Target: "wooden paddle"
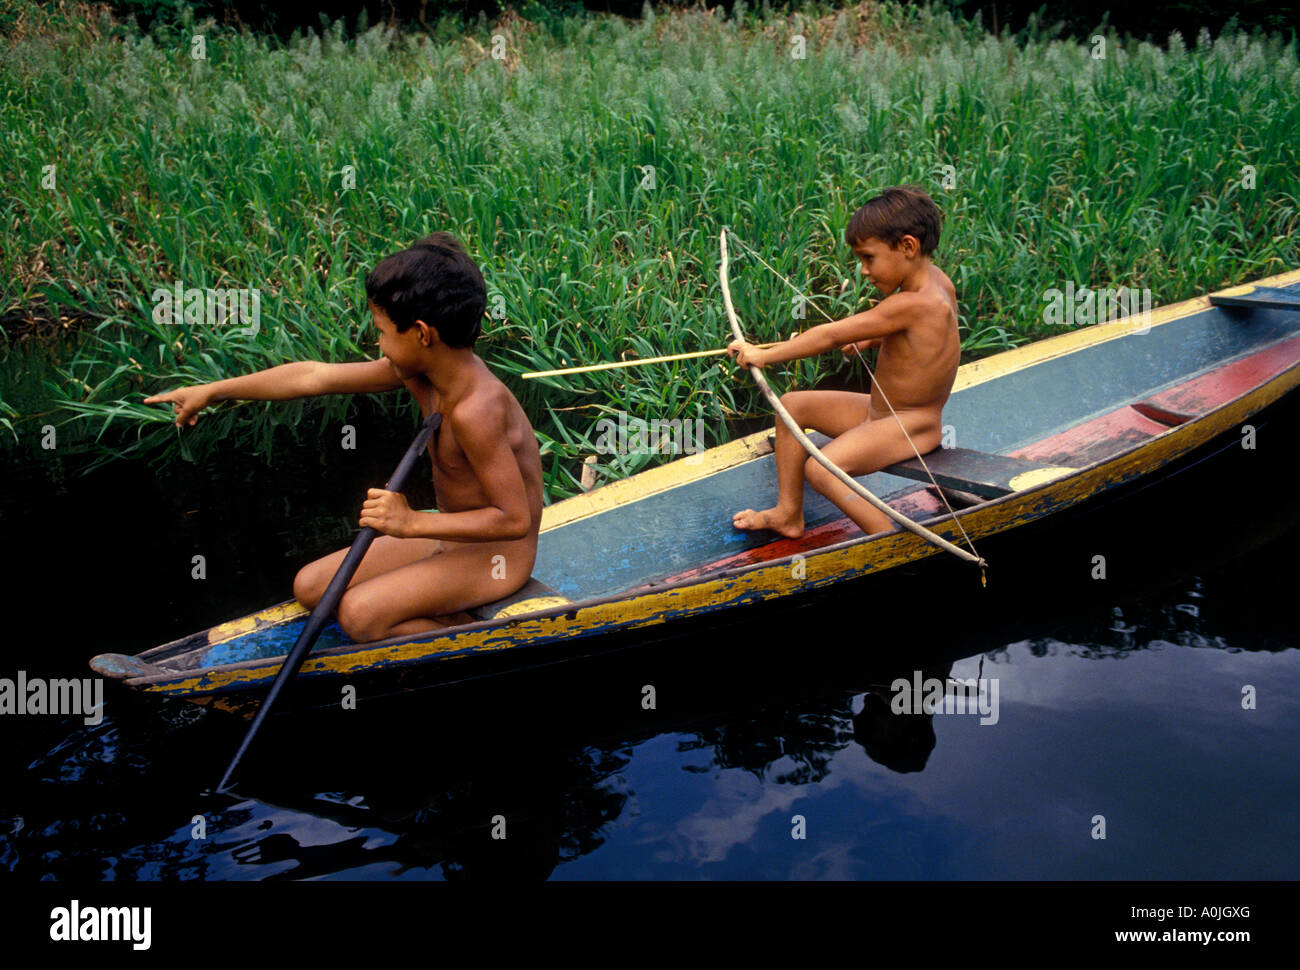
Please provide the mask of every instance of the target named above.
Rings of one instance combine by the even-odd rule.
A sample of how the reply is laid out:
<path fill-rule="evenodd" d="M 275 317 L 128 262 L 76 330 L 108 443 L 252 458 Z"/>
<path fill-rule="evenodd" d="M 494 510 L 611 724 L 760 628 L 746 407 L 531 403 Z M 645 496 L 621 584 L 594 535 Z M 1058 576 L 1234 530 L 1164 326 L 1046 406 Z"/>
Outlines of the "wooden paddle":
<path fill-rule="evenodd" d="M 372 527 L 364 527 L 357 536 L 319 602 L 309 616 L 294 646 L 287 656 L 234 757 L 227 768 L 216 791 L 225 794 L 232 775 L 282 689 L 298 670 L 333 612 L 378 531 Z M 408 449 L 384 488 L 389 491 L 400 491 L 416 462 L 441 422 L 441 414 L 434 412 L 424 422 L 415 440 Z"/>

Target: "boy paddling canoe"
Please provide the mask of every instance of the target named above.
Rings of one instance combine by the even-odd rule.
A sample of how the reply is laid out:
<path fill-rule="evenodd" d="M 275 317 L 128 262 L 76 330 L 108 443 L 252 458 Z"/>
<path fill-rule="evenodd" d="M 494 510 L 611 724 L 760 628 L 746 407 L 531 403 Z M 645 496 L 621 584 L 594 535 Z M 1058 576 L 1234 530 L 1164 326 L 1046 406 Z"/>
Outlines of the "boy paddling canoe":
<path fill-rule="evenodd" d="M 462 611 L 509 596 L 528 581 L 536 555 L 543 494 L 539 449 L 531 425 L 516 399 L 473 352 L 486 305 L 486 288 L 478 268 L 453 236 L 437 232 L 379 263 L 365 280 L 381 358 L 341 365 L 309 360 L 284 364 L 241 377 L 182 388 L 145 399 L 145 403 L 172 403 L 178 427 L 194 425 L 203 407 L 220 400 L 281 400 L 335 393 L 374 393 L 407 387 L 425 417 L 436 411 L 444 417 L 430 448 L 439 513 L 413 511 L 400 493 L 370 488 L 358 522 L 382 533 L 371 545 L 338 605 L 338 623 L 353 641 L 364 642 L 427 631 L 468 619 Z M 308 610 L 316 605 L 347 551 L 343 548 L 304 567 L 294 580 L 293 594 Z"/>

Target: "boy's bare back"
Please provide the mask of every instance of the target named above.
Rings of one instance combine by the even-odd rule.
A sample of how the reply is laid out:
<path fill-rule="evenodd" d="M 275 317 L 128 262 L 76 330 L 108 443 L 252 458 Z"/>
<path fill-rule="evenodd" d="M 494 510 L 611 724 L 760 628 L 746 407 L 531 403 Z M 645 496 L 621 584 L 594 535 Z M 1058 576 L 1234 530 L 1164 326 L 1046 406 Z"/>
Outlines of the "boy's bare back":
<path fill-rule="evenodd" d="M 874 374 L 877 384 L 872 390 L 869 415 L 872 420 L 891 416 L 885 398 L 897 412 L 916 411 L 931 413 L 937 421 L 951 391 L 960 361 L 961 347 L 958 325 L 955 288 L 945 273 L 931 264 L 926 285 L 914 293 L 898 293 L 886 298 L 879 306 L 892 302 L 910 321 L 905 327 L 882 338 Z"/>

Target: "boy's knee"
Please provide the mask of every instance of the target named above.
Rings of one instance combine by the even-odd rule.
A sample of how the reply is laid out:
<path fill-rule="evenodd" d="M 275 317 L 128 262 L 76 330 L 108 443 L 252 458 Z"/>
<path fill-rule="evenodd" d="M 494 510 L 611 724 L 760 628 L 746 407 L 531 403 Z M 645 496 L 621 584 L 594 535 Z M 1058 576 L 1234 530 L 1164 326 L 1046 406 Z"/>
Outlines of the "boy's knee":
<path fill-rule="evenodd" d="M 317 571 L 313 570 L 312 565 L 308 565 L 299 570 L 294 579 L 292 590 L 294 598 L 306 608 L 312 609 L 319 603 L 324 591 L 323 586 L 318 578 Z"/>
<path fill-rule="evenodd" d="M 819 492 L 823 491 L 826 486 L 835 480 L 833 475 L 816 460 L 810 456 L 804 462 L 804 476 L 809 485 Z"/>
<path fill-rule="evenodd" d="M 349 638 L 358 643 L 367 642 L 381 638 L 382 632 L 375 629 L 373 612 L 364 605 L 362 598 L 353 591 L 346 591 L 340 600 L 337 609 L 336 618 L 340 627 Z"/>
<path fill-rule="evenodd" d="M 917 452 L 923 456 L 934 450 L 938 449 L 942 443 L 942 428 L 934 427 L 921 432 L 913 438 L 913 444 Z"/>
<path fill-rule="evenodd" d="M 806 399 L 807 391 L 792 391 L 786 393 L 781 396 L 780 401 L 787 411 L 794 415 Z"/>

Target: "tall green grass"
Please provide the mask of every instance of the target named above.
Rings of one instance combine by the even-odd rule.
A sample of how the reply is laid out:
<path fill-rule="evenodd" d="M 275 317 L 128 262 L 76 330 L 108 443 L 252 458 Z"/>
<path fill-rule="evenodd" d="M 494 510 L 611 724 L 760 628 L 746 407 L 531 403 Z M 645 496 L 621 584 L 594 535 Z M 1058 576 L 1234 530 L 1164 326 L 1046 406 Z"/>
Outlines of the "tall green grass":
<path fill-rule="evenodd" d="M 550 495 L 571 493 L 603 415 L 703 419 L 713 442 L 765 409 L 752 387 L 722 364 L 694 362 L 524 382 L 521 371 L 717 347 L 730 339 L 716 283 L 718 229 L 726 224 L 834 317 L 854 312 L 869 298 L 841 236 L 852 210 L 884 186 L 910 182 L 928 188 L 946 215 L 936 262 L 956 283 L 967 358 L 1047 335 L 1042 292 L 1065 283 L 1147 287 L 1162 304 L 1300 264 L 1300 67 L 1294 42 L 1236 35 L 1157 47 L 1109 35 L 1105 59 L 1092 59 L 1090 44 L 992 36 L 939 12 L 871 4 L 820 18 L 693 11 L 631 22 L 595 16 L 554 21 L 546 31 L 515 17 L 463 33 L 446 21 L 424 36 L 399 36 L 382 26 L 348 39 L 339 23 L 283 47 L 204 24 L 152 39 L 112 25 L 0 40 L 0 165 L 6 174 L 1 286 L 5 308 L 79 320 L 84 340 L 47 389 L 62 421 L 104 436 L 104 453 L 206 451 L 231 438 L 270 448 L 276 427 L 342 419 L 347 401 L 224 407 L 178 438 L 167 410 L 138 404 L 143 394 L 301 359 L 349 360 L 374 353 L 361 280 L 377 260 L 436 228 L 460 235 L 480 265 L 502 313 L 490 321 L 478 350 L 521 400 L 543 442 Z M 260 287 L 263 330 L 253 338 L 224 328 L 155 325 L 150 293 L 179 279 L 188 287 Z M 776 339 L 824 319 L 815 308 L 798 320 L 790 289 L 738 249 L 732 256 L 732 291 L 750 339 Z M 831 356 L 777 370 L 777 385 L 806 386 L 831 369 L 858 366 Z M 621 477 L 651 459 L 602 457 L 601 477 Z M 207 61 L 190 59 L 192 33 L 206 36 Z M 56 164 L 57 189 L 41 189 L 42 166 Z M 791 57 L 793 34 L 807 37 L 807 57 Z M 1256 167 L 1256 187 L 1241 187 L 1244 165 Z M 493 35 L 504 37 L 505 59 L 493 59 Z M 344 190 L 344 166 L 355 167 L 356 188 Z M 12 407 L 0 425 L 24 430 Z"/>

